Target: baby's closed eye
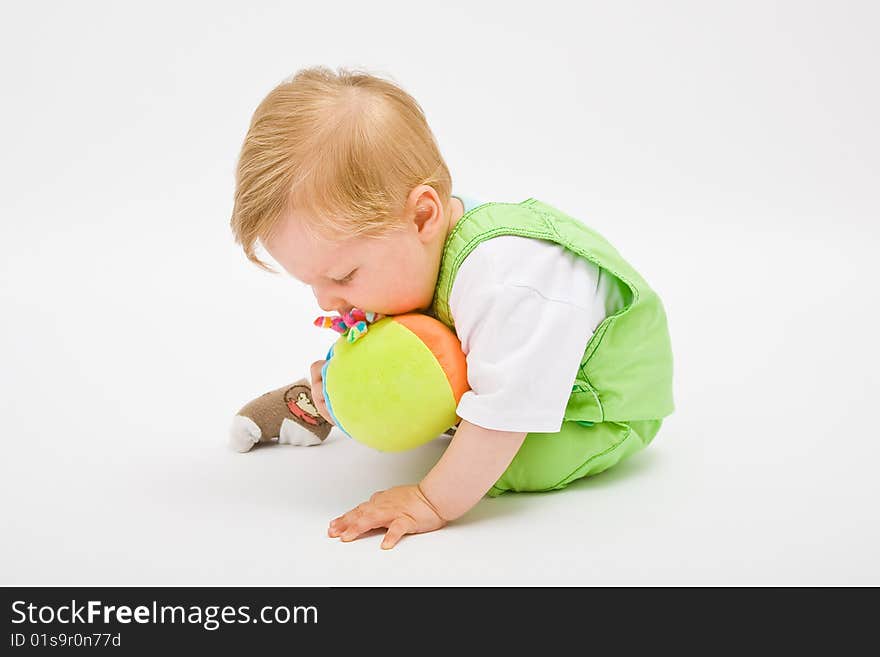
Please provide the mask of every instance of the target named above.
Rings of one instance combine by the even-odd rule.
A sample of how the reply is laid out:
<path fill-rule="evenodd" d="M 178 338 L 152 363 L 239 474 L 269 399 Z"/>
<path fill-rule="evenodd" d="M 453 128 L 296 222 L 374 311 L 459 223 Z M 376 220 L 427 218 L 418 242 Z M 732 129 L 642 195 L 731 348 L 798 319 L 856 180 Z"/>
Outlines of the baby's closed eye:
<path fill-rule="evenodd" d="M 345 276 L 339 279 L 333 279 L 335 283 L 343 285 L 351 281 L 357 269 L 354 269 L 349 273 Z"/>

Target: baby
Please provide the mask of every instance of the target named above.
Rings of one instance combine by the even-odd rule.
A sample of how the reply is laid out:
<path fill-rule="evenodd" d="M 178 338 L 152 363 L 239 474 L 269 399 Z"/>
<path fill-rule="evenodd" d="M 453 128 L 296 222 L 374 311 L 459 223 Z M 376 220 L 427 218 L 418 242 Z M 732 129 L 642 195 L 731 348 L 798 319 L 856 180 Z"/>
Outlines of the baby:
<path fill-rule="evenodd" d="M 321 309 L 342 314 L 356 308 L 387 315 L 422 311 L 456 330 L 466 357 L 469 387 L 457 406 L 458 424 L 447 432 L 452 438 L 442 457 L 419 483 L 382 490 L 330 523 L 327 535 L 349 541 L 376 528 L 388 528 L 380 547 L 390 549 L 406 534 L 433 531 L 462 516 L 486 495 L 561 489 L 579 478 L 600 473 L 651 443 L 665 416 L 673 413 L 671 348 L 664 309 L 657 294 L 605 239 L 578 220 L 535 198 L 513 203 L 488 202 L 452 192 L 451 176 L 419 104 L 396 84 L 363 72 L 318 67 L 301 71 L 271 91 L 255 111 L 239 157 L 232 229 L 250 261 L 272 271 L 255 253 L 257 242 L 292 276 L 310 286 Z M 231 437 L 240 452 L 267 440 L 296 444 L 321 444 L 333 424 L 322 395 L 322 359 L 312 363 L 310 377 L 263 395 L 239 410 Z"/>

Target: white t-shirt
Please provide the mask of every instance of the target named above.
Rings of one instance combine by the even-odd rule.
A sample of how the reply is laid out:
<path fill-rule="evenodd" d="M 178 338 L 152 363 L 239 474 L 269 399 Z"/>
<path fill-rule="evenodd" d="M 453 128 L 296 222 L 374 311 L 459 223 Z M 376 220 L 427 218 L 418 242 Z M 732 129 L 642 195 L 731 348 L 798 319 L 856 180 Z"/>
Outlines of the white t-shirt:
<path fill-rule="evenodd" d="M 619 291 L 609 274 L 555 242 L 505 234 L 482 242 L 465 258 L 454 280 L 449 300 L 453 322 L 467 360 L 469 391 L 463 395 L 457 408 L 458 417 L 479 426 L 500 431 L 555 432 L 560 430 L 564 413 L 585 347 L 597 325 L 624 305 Z M 455 194 L 464 203 L 466 212 L 482 202 Z"/>

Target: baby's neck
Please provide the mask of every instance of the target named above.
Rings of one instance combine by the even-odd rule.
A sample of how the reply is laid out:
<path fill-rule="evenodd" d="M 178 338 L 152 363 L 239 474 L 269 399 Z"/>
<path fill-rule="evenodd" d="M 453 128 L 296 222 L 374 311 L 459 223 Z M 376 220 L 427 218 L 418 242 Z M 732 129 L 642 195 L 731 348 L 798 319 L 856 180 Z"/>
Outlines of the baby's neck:
<path fill-rule="evenodd" d="M 464 208 L 462 203 L 457 197 L 451 197 L 450 202 L 450 209 L 448 227 L 446 235 L 450 234 L 458 220 L 464 215 Z"/>

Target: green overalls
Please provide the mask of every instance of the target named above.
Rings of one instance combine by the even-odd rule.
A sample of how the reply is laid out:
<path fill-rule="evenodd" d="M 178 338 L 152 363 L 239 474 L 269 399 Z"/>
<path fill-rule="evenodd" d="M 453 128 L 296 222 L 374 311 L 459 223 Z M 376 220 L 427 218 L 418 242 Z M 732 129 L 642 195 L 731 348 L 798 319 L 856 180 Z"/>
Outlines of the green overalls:
<path fill-rule="evenodd" d="M 597 327 L 585 348 L 559 433 L 528 433 L 513 461 L 487 494 L 493 497 L 508 491 L 543 491 L 563 488 L 576 479 L 602 472 L 651 443 L 664 418 L 674 411 L 672 388 L 673 361 L 665 311 L 658 296 L 607 240 L 579 221 L 534 197 L 518 203 L 483 203 L 462 215 L 446 240 L 431 308 L 429 313 L 454 330 L 448 298 L 459 267 L 471 251 L 482 241 L 501 235 L 517 235 L 556 242 L 613 275 L 613 284 L 618 286 L 625 305 L 621 310 L 605 318 Z"/>

